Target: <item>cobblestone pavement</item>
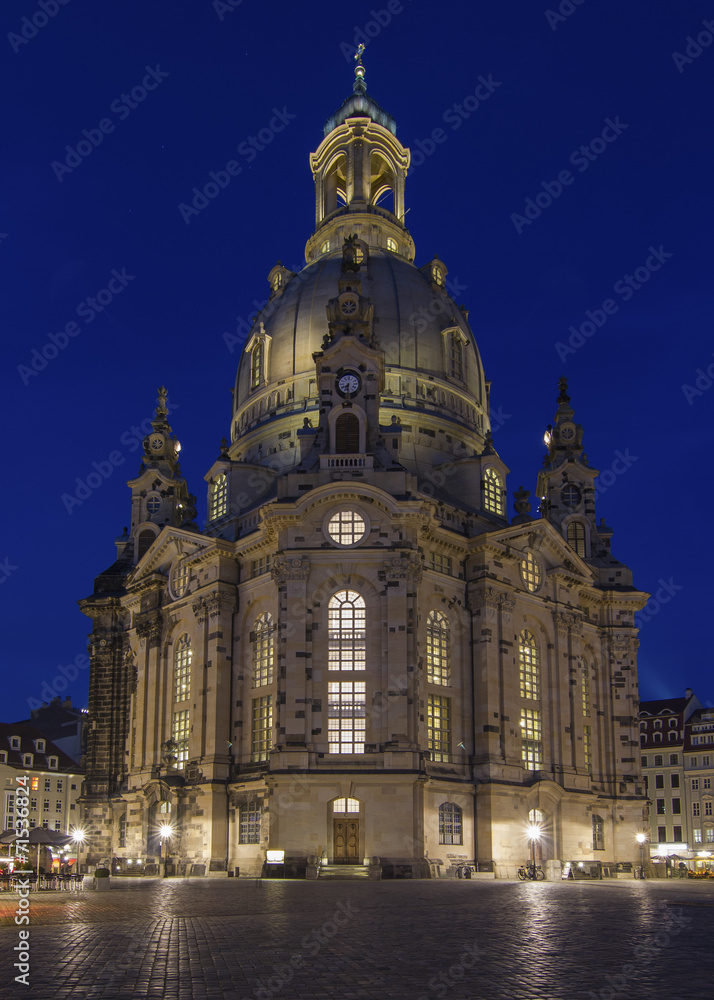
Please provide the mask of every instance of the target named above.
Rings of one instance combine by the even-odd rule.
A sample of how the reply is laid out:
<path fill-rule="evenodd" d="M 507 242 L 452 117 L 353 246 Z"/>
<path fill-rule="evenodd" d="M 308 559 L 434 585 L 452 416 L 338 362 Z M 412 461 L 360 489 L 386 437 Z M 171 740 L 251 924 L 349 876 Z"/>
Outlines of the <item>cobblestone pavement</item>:
<path fill-rule="evenodd" d="M 30 902 L 30 988 L 15 982 L 19 927 L 13 923 L 19 896 L 0 893 L 0 997 L 75 998 L 225 998 L 232 1000 L 436 1000 L 441 997 L 486 1000 L 571 1000 L 579 998 L 670 1000 L 698 1000 L 712 996 L 711 974 L 706 973 L 714 932 L 714 883 L 679 882 L 526 883 L 473 881 L 307 882 L 303 881 L 114 879 L 109 892 L 33 893 Z"/>

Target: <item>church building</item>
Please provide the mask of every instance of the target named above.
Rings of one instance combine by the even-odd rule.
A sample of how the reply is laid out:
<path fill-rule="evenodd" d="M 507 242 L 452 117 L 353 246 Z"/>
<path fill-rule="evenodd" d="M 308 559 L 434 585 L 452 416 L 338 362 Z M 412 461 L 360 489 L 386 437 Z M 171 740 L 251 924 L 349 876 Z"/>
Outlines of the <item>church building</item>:
<path fill-rule="evenodd" d="M 181 473 L 164 388 L 131 492 L 131 526 L 117 541 L 117 561 L 99 576 L 80 608 L 92 619 L 87 771 L 81 801 L 89 861 L 154 871 L 163 855 L 177 874 L 319 876 L 336 870 L 373 877 L 439 877 L 466 859 L 498 877 L 512 876 L 533 850 L 549 877 L 560 877 L 562 862 L 598 860 L 612 866 L 637 859 L 636 834 L 648 828 L 639 752 L 635 613 L 648 599 L 610 550 L 612 530 L 595 518 L 595 469 L 589 466 L 565 379 L 561 381 L 533 512 L 527 489 L 513 491 L 515 516 L 508 516 L 506 467 L 491 438 L 488 383 L 466 311 L 449 296 L 446 265 L 437 257 L 419 266 L 405 219 L 405 183 L 411 156 L 397 138 L 395 121 L 367 93 L 361 59 L 352 93 L 325 125 L 323 139 L 310 158 L 316 197 L 315 227 L 298 274 L 277 263 L 268 274 L 271 298 L 256 318 L 237 367 L 229 436 L 207 473 L 208 521 L 198 527 L 194 497 Z"/>

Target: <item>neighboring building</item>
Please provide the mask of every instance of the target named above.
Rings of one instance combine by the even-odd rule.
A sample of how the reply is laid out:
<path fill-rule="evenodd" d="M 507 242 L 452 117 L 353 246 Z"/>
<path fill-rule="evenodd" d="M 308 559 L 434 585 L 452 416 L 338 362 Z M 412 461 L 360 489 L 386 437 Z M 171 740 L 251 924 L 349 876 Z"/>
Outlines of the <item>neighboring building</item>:
<path fill-rule="evenodd" d="M 83 769 L 45 736 L 38 728 L 20 723 L 0 723 L 0 780 L 3 792 L 3 830 L 15 829 L 15 797 L 18 787 L 17 776 L 28 775 L 30 779 L 30 810 L 29 815 L 30 829 L 39 826 L 63 833 L 70 833 L 81 825 L 78 801 L 84 776 Z"/>
<path fill-rule="evenodd" d="M 80 606 L 92 620 L 87 777 L 82 805 L 88 828 L 89 861 L 110 857 L 157 862 L 160 822 L 174 825 L 169 854 L 180 865 L 205 865 L 206 872 L 260 874 L 269 850 L 284 850 L 297 871 L 313 873 L 316 857 L 353 865 L 372 858 L 384 875 L 427 875 L 466 857 L 508 875 L 528 856 L 527 824 L 541 824 L 540 858 L 559 876 L 561 861 L 633 862 L 646 804 L 638 756 L 635 613 L 647 599 L 610 551 L 611 529 L 595 518 L 595 469 L 588 465 L 564 378 L 537 486 L 541 516 L 531 515 L 528 490 L 516 490 L 514 520 L 507 519 L 506 465 L 495 450 L 489 422 L 489 386 L 466 311 L 449 297 L 446 265 L 437 257 L 417 268 L 413 241 L 402 220 L 409 154 L 396 137 L 396 123 L 366 94 L 361 63 L 354 92 L 325 125 L 324 139 L 310 159 L 316 190 L 316 230 L 306 244 L 306 266 L 297 274 L 278 264 L 269 271 L 270 298 L 247 339 L 236 378 L 230 438 L 207 473 L 209 521 L 202 531 L 180 466 L 163 388 L 138 475 L 131 482 L 131 528 L 117 541 L 118 557 Z"/>
<path fill-rule="evenodd" d="M 88 716 L 87 710 L 74 708 L 70 697 L 61 701 L 59 697 L 55 697 L 48 703 L 44 703 L 40 708 L 31 710 L 31 718 L 17 724 L 34 726 L 42 731 L 44 736 L 75 761 L 80 762 L 84 752 L 84 732 Z"/>
<path fill-rule="evenodd" d="M 712 857 L 714 850 L 714 795 L 712 788 L 714 777 L 714 711 L 704 708 L 688 688 L 684 698 L 642 702 L 640 708 L 640 731 L 642 766 L 650 803 L 650 851 L 652 858 L 657 860 L 669 857 L 686 860 L 690 868 L 713 867 Z"/>

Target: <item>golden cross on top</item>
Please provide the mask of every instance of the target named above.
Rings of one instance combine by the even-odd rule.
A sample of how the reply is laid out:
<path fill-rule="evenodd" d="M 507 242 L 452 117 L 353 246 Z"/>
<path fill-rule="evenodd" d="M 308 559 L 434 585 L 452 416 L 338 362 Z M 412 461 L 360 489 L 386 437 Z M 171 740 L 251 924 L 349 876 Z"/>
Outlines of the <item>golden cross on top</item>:
<path fill-rule="evenodd" d="M 361 65 L 361 59 L 362 55 L 365 50 L 365 45 L 362 43 L 360 43 L 357 48 L 357 51 L 354 57 Z"/>

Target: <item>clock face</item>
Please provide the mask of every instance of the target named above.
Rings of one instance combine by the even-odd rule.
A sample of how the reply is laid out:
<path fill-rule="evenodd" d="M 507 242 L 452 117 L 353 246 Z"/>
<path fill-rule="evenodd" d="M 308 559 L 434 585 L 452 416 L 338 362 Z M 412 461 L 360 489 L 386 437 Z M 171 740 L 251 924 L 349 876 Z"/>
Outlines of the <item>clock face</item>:
<path fill-rule="evenodd" d="M 346 395 L 352 395 L 358 391 L 360 386 L 360 381 L 359 376 L 351 372 L 349 372 L 342 375 L 338 380 L 337 386 L 340 392 Z"/>

